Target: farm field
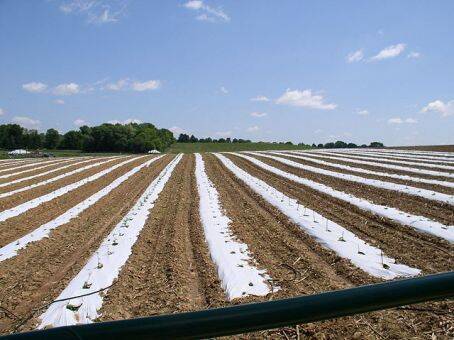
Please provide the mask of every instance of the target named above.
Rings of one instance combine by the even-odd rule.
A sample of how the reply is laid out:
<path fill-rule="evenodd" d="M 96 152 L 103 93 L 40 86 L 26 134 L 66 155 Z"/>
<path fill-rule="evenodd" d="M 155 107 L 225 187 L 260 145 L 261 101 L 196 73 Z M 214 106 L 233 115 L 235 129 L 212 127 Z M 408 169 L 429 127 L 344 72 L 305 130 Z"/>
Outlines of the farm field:
<path fill-rule="evenodd" d="M 454 155 L 452 151 L 376 149 L 297 150 L 286 145 L 256 149 L 244 144 L 245 150 L 213 149 L 208 143 L 178 144 L 166 155 L 99 155 L 93 157 L 68 157 L 46 160 L 0 160 L 0 335 L 44 328 L 198 310 L 250 302 L 265 301 L 311 294 L 385 281 L 454 270 Z M 399 338 L 454 338 L 454 302 L 440 301 L 246 335 L 245 338 L 343 338 L 366 339 Z"/>

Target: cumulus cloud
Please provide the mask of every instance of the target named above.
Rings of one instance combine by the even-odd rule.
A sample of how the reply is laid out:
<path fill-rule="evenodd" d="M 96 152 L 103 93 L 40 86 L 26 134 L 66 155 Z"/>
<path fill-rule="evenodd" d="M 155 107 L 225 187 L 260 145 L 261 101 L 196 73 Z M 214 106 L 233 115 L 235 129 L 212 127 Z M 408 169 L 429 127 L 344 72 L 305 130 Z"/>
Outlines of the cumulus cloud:
<path fill-rule="evenodd" d="M 253 126 L 247 128 L 247 132 L 256 132 L 260 130 L 259 126 L 255 126 L 257 125 Z"/>
<path fill-rule="evenodd" d="M 369 111 L 367 110 L 359 110 L 361 109 L 357 110 L 357 114 L 362 116 L 366 116 L 369 115 Z"/>
<path fill-rule="evenodd" d="M 140 124 L 143 122 L 139 119 L 133 118 L 127 118 L 129 119 L 121 120 L 111 120 L 107 122 L 110 124 L 114 124 L 114 125 L 118 124 L 122 125 L 133 124 Z"/>
<path fill-rule="evenodd" d="M 172 127 L 168 129 L 173 133 L 174 137 L 178 137 L 181 134 L 187 134 L 188 132 L 184 129 L 180 127 L 176 126 L 172 126 Z"/>
<path fill-rule="evenodd" d="M 269 98 L 265 96 L 261 95 L 259 95 L 250 99 L 251 101 L 260 102 L 268 102 L 269 100 Z"/>
<path fill-rule="evenodd" d="M 417 59 L 421 57 L 421 54 L 419 52 L 415 52 L 414 51 L 410 52 L 407 56 L 407 58 L 412 59 Z"/>
<path fill-rule="evenodd" d="M 358 62 L 362 60 L 363 60 L 364 56 L 363 50 L 361 49 L 356 51 L 355 51 L 348 54 L 346 58 L 346 61 L 349 63 Z"/>
<path fill-rule="evenodd" d="M 267 115 L 267 113 L 261 112 L 252 112 L 250 115 L 254 117 L 263 117 Z"/>
<path fill-rule="evenodd" d="M 23 89 L 29 92 L 34 93 L 41 93 L 47 90 L 47 85 L 43 83 L 39 82 L 29 82 L 31 83 L 23 84 L 22 87 Z"/>
<path fill-rule="evenodd" d="M 403 123 L 410 124 L 415 124 L 418 122 L 417 120 L 413 118 L 409 118 L 403 119 L 399 117 L 396 117 L 388 119 L 388 124 L 394 125 L 397 124 L 405 124 Z"/>
<path fill-rule="evenodd" d="M 230 17 L 224 12 L 222 8 L 218 7 L 212 7 L 206 4 L 201 0 L 192 0 L 187 2 L 183 5 L 186 9 L 194 11 L 198 13 L 196 19 L 200 21 L 213 22 L 213 23 L 218 22 L 230 22 Z"/>
<path fill-rule="evenodd" d="M 115 82 L 106 84 L 104 88 L 108 90 L 114 91 L 118 91 L 123 89 L 129 85 L 129 80 L 127 79 L 121 79 Z"/>
<path fill-rule="evenodd" d="M 88 23 L 97 24 L 115 23 L 123 16 L 129 2 L 125 0 L 66 0 L 64 1 L 60 1 L 59 9 L 64 13 L 68 15 L 71 14 L 75 14 L 85 16 Z"/>
<path fill-rule="evenodd" d="M 304 91 L 296 90 L 292 90 L 288 89 L 281 97 L 276 100 L 276 103 L 286 105 L 300 107 L 305 107 L 314 109 L 325 110 L 334 110 L 338 105 L 331 103 L 330 104 L 324 103 L 324 97 L 320 94 L 313 94 L 311 89 L 303 90 Z"/>
<path fill-rule="evenodd" d="M 221 93 L 223 94 L 227 94 L 230 92 L 223 86 L 221 86 L 220 89 Z"/>
<path fill-rule="evenodd" d="M 5 114 L 5 110 L 2 108 L 0 108 L 0 116 L 4 115 Z"/>
<path fill-rule="evenodd" d="M 137 81 L 132 83 L 132 90 L 142 92 L 142 91 L 155 90 L 159 88 L 160 86 L 160 81 L 158 80 L 148 80 L 150 81 L 141 82 L 137 82 Z"/>
<path fill-rule="evenodd" d="M 454 100 L 444 103 L 444 102 L 440 100 L 436 100 L 432 102 L 431 102 L 424 107 L 421 111 L 423 113 L 432 112 L 436 112 L 440 113 L 442 117 L 447 117 L 453 115 L 454 115 Z"/>
<path fill-rule="evenodd" d="M 33 119 L 29 117 L 23 116 L 14 116 L 12 120 L 13 123 L 18 124 L 28 129 L 37 129 L 41 126 L 41 122 L 38 120 Z"/>
<path fill-rule="evenodd" d="M 58 99 L 54 100 L 54 103 L 60 105 L 64 105 L 65 103 L 66 102 L 62 99 Z"/>
<path fill-rule="evenodd" d="M 86 121 L 80 118 L 76 119 L 73 123 L 75 126 L 79 127 L 87 124 Z"/>
<path fill-rule="evenodd" d="M 389 46 L 380 51 L 377 55 L 374 56 L 369 60 L 374 61 L 378 61 L 382 60 L 396 57 L 402 53 L 405 49 L 406 48 L 406 44 L 402 43 L 397 44 Z"/>
<path fill-rule="evenodd" d="M 74 83 L 66 83 L 58 85 L 52 91 L 54 95 L 64 96 L 78 94 L 80 91 L 80 87 L 78 84 Z"/>

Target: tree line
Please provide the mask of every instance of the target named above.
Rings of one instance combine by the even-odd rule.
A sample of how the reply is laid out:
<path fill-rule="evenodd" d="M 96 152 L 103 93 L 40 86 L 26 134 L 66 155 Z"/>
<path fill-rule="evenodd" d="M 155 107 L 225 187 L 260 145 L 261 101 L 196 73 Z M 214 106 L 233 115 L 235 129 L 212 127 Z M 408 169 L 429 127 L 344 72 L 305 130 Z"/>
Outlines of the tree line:
<path fill-rule="evenodd" d="M 8 124 L 0 125 L 0 148 L 9 150 L 14 149 L 30 149 L 34 150 L 44 148 L 48 149 L 81 150 L 87 152 L 123 152 L 142 153 L 154 149 L 163 151 L 176 141 L 172 132 L 166 129 L 159 129 L 150 123 L 133 123 L 124 125 L 120 124 L 106 124 L 108 123 L 93 127 L 85 126 L 80 127 L 79 130 L 71 130 L 61 135 L 57 130 L 52 128 L 43 133 L 37 131 L 24 128 L 17 124 Z"/>
<path fill-rule="evenodd" d="M 212 139 L 211 137 L 203 138 L 198 138 L 193 135 L 189 136 L 190 135 L 184 133 L 179 135 L 177 142 L 182 143 L 251 143 L 251 140 L 240 139 L 234 138 L 226 138 Z"/>

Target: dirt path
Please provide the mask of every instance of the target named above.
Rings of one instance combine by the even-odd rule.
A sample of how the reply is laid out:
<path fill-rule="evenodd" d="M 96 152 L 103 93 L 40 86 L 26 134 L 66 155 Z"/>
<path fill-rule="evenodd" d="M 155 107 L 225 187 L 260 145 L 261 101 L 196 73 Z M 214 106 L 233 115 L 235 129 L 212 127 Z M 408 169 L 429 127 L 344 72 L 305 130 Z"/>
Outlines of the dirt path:
<path fill-rule="evenodd" d="M 97 192 L 117 178 L 128 171 L 150 158 L 142 158 L 120 167 L 100 178 L 68 193 L 64 195 L 42 204 L 35 208 L 31 209 L 24 213 L 15 217 L 9 219 L 0 223 L 0 246 L 3 246 L 28 233 L 43 224 L 55 218 L 93 194 Z M 158 159 L 157 163 L 162 161 Z"/>
<path fill-rule="evenodd" d="M 337 190 L 345 192 L 364 199 L 367 199 L 377 204 L 393 207 L 408 213 L 427 217 L 447 225 L 454 225 L 454 209 L 451 205 L 429 200 L 423 198 L 390 190 L 382 189 L 371 186 L 340 179 L 296 168 L 268 158 L 257 156 L 253 156 L 261 161 L 289 173 L 318 182 L 331 187 Z"/>
<path fill-rule="evenodd" d="M 241 241 L 246 243 L 260 265 L 266 268 L 271 277 L 280 285 L 281 289 L 273 298 L 289 297 L 343 288 L 354 285 L 376 282 L 377 280 L 369 276 L 332 252 L 323 248 L 286 217 L 249 189 L 212 156 L 205 156 L 207 172 L 220 194 L 222 203 L 228 216 L 232 219 L 232 231 Z M 309 337 L 348 338 L 376 338 L 378 334 L 385 334 L 392 338 L 408 338 L 419 333 L 406 323 L 413 320 L 413 316 L 395 310 L 358 316 L 302 326 L 298 327 L 301 334 Z M 275 332 L 266 332 L 257 336 L 269 335 L 274 336 Z M 289 334 L 296 335 L 294 328 Z M 443 328 L 439 327 L 438 332 L 443 333 Z M 418 315 L 418 320 L 427 317 Z M 443 309 L 439 305 L 436 310 Z M 280 336 L 284 336 L 280 329 Z"/>
<path fill-rule="evenodd" d="M 1 180 L 0 184 L 7 183 L 19 179 L 40 174 L 48 171 L 62 167 L 67 165 L 71 165 L 70 167 L 50 173 L 51 174 L 41 176 L 27 180 L 14 184 L 5 186 L 0 188 L 0 193 L 4 193 L 31 185 L 40 182 L 53 178 L 65 173 L 68 173 L 81 167 L 89 165 L 101 161 L 101 158 L 93 159 L 85 163 L 72 165 L 76 162 L 67 163 L 43 169 L 28 173 L 23 174 L 9 178 L 3 179 Z"/>
<path fill-rule="evenodd" d="M 18 318 L 9 317 L 4 313 L 0 313 L 0 333 L 30 329 L 36 324 L 33 320 L 20 328 L 20 324 L 29 318 L 38 317 L 44 310 L 36 310 L 46 303 L 54 300 L 74 276 L 79 272 L 93 252 L 97 249 L 104 238 L 129 210 L 154 178 L 160 173 L 172 157 L 169 156 L 155 162 L 148 168 L 144 168 L 119 186 L 108 195 L 82 213 L 79 217 L 53 231 L 49 238 L 33 243 L 24 249 L 15 257 L 0 263 L 0 306 L 12 311 Z"/>
<path fill-rule="evenodd" d="M 60 188 L 64 186 L 78 181 L 102 171 L 114 165 L 122 162 L 126 160 L 126 157 L 121 159 L 117 159 L 98 166 L 94 167 L 73 175 L 69 176 L 57 181 L 29 190 L 22 192 L 0 199 L 0 211 L 12 208 L 18 205 L 51 192 Z M 83 164 L 78 167 L 83 167 L 89 164 Z"/>
<path fill-rule="evenodd" d="M 318 168 L 345 174 L 353 175 L 365 178 L 373 179 L 387 182 L 396 183 L 429 190 L 445 193 L 450 195 L 454 195 L 454 188 L 439 185 L 431 184 L 424 183 L 382 176 L 372 174 L 360 173 L 343 169 L 340 169 L 333 166 L 324 165 L 307 161 L 289 156 L 285 155 L 279 155 L 278 157 L 286 158 L 286 159 L 302 164 Z M 374 171 L 378 171 L 392 173 L 396 173 L 393 171 L 386 171 L 378 169 L 374 169 Z M 421 177 L 416 175 L 406 174 L 415 177 Z M 444 178 L 440 180 L 444 180 Z"/>
<path fill-rule="evenodd" d="M 230 159 L 250 174 L 259 178 L 291 197 L 298 200 L 300 204 L 316 211 L 331 220 L 348 229 L 369 243 L 380 248 L 387 254 L 393 257 L 399 262 L 422 269 L 426 274 L 439 272 L 454 269 L 454 247 L 448 242 L 427 234 L 421 233 L 411 228 L 387 220 L 352 206 L 347 203 L 297 183 L 288 180 L 259 168 L 248 161 L 235 156 L 228 155 Z"/>
<path fill-rule="evenodd" d="M 108 292 L 101 310 L 102 320 L 109 320 L 204 309 L 226 304 L 226 297 L 221 288 L 215 267 L 211 260 L 205 241 L 202 227 L 199 220 L 198 207 L 198 197 L 194 172 L 195 162 L 194 156 L 186 154 L 175 170 L 152 211 L 149 219 L 133 249 L 133 253 L 120 274 L 117 284 Z"/>

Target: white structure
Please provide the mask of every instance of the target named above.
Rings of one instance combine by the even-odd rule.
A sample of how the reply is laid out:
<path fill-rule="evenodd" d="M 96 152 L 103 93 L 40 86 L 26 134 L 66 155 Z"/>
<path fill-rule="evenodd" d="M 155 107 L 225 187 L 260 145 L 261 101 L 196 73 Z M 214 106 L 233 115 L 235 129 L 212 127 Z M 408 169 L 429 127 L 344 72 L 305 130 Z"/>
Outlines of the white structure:
<path fill-rule="evenodd" d="M 148 154 L 159 154 L 162 152 L 157 151 L 159 150 L 154 149 L 149 151 L 148 150 Z"/>
<path fill-rule="evenodd" d="M 21 155 L 25 155 L 31 153 L 26 150 L 22 149 L 18 149 L 8 152 L 8 155 L 14 156 Z"/>

